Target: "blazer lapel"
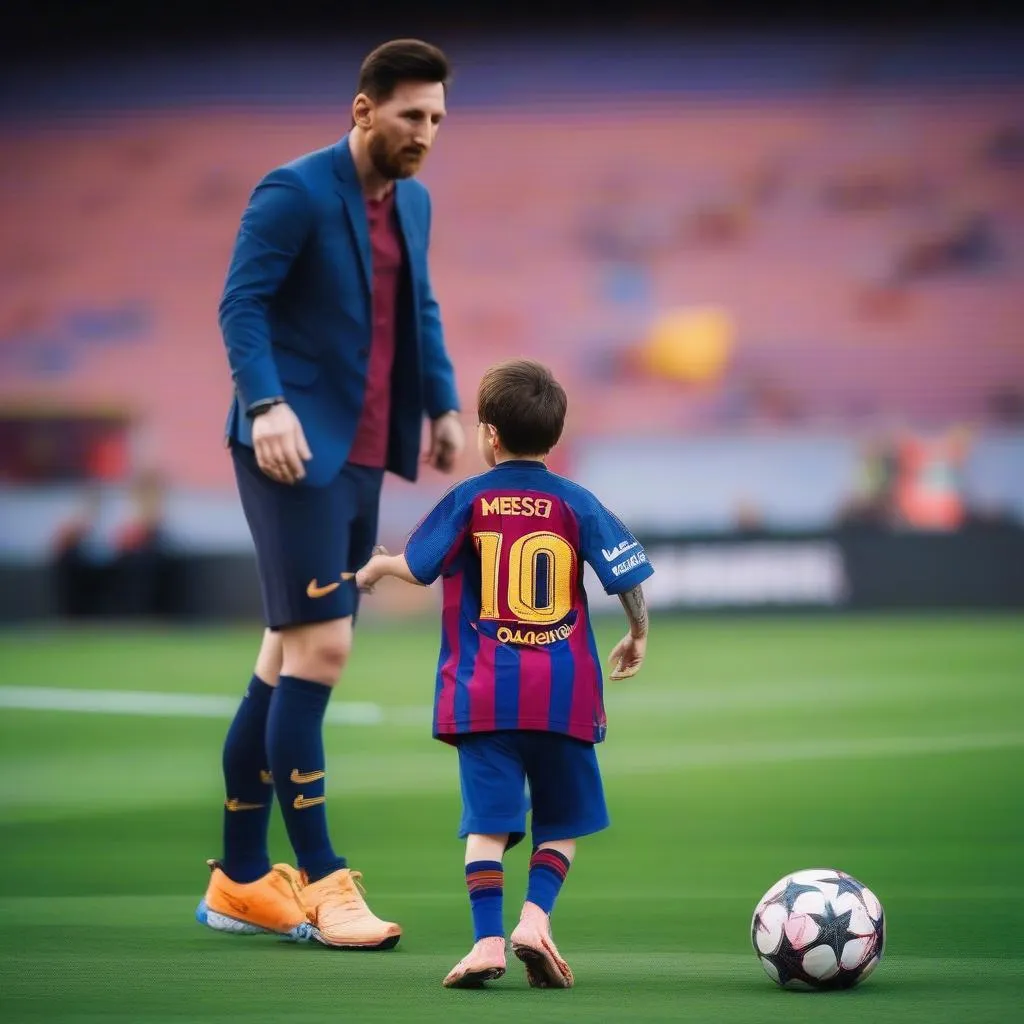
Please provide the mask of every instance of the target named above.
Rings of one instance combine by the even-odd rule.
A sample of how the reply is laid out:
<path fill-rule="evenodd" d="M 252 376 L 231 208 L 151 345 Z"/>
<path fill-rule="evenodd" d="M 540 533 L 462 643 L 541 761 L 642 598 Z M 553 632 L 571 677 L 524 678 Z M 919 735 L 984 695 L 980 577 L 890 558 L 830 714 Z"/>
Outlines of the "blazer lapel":
<path fill-rule="evenodd" d="M 336 190 L 343 201 L 343 205 L 361 265 L 363 281 L 367 296 L 370 296 L 372 274 L 369 229 L 364 199 L 346 135 L 334 147 L 334 166 L 336 177 Z"/>

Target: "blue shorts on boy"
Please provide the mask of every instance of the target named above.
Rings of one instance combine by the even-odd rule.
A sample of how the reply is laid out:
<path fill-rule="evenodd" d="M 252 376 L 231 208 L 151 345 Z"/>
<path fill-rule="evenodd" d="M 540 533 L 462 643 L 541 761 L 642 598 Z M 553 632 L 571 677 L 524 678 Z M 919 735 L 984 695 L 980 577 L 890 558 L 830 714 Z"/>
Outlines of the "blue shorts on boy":
<path fill-rule="evenodd" d="M 532 846 L 550 841 L 577 838 L 603 830 L 610 824 L 594 744 L 567 736 L 546 732 L 499 731 L 464 735 L 457 740 L 463 808 L 459 833 L 460 839 L 472 834 L 508 834 L 510 848 L 525 837 L 527 813 L 532 809 Z"/>

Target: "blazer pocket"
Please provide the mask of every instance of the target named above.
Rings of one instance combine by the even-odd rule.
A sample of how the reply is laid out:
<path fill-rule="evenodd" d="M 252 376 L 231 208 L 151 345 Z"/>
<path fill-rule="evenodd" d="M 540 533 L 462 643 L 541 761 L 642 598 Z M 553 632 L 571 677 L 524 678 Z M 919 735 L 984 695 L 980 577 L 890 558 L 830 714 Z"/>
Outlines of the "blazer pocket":
<path fill-rule="evenodd" d="M 307 386 L 313 383 L 319 374 L 320 368 L 318 362 L 287 350 L 275 349 L 274 358 L 282 383 L 298 386 Z"/>

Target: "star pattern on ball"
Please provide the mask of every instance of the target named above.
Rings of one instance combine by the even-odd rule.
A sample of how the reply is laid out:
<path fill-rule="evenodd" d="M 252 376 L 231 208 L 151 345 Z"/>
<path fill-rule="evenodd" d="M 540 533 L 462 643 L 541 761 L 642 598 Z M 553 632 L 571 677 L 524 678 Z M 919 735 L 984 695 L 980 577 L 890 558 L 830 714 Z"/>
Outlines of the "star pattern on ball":
<path fill-rule="evenodd" d="M 784 986 L 795 979 L 811 986 L 816 986 L 816 981 L 806 971 L 803 966 L 803 951 L 798 951 L 792 944 L 784 932 L 781 943 L 774 953 L 766 957 L 775 968 L 778 974 L 778 984 Z"/>
<path fill-rule="evenodd" d="M 792 912 L 797 898 L 804 893 L 811 893 L 820 891 L 816 886 L 797 883 L 793 879 L 789 879 L 785 888 L 765 905 L 783 904 L 788 912 Z"/>
<path fill-rule="evenodd" d="M 843 875 L 837 875 L 836 877 L 822 878 L 820 883 L 827 883 L 835 885 L 838 891 L 837 896 L 841 896 L 846 893 L 856 896 L 862 905 L 866 906 L 863 896 L 863 886 L 853 878 Z"/>
<path fill-rule="evenodd" d="M 837 915 L 831 902 L 826 902 L 824 914 L 813 914 L 807 915 L 818 924 L 819 933 L 814 945 L 827 945 L 834 951 L 837 962 L 841 961 L 843 950 L 847 941 L 858 937 L 849 927 L 853 911 L 849 910 Z"/>
<path fill-rule="evenodd" d="M 883 912 L 878 919 L 873 921 L 874 935 L 874 952 L 880 959 L 883 953 L 885 940 L 885 918 Z"/>

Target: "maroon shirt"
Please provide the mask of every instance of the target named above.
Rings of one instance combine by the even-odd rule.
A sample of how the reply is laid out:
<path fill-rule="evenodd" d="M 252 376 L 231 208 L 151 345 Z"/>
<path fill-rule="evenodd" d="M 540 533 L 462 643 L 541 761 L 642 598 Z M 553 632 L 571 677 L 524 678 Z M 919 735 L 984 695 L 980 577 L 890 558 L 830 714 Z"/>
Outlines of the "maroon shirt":
<path fill-rule="evenodd" d="M 348 461 L 365 466 L 385 468 L 387 460 L 391 399 L 391 374 L 396 347 L 397 303 L 403 253 L 394 211 L 394 188 L 381 200 L 366 199 L 372 258 L 371 309 L 372 331 L 364 402 Z"/>

